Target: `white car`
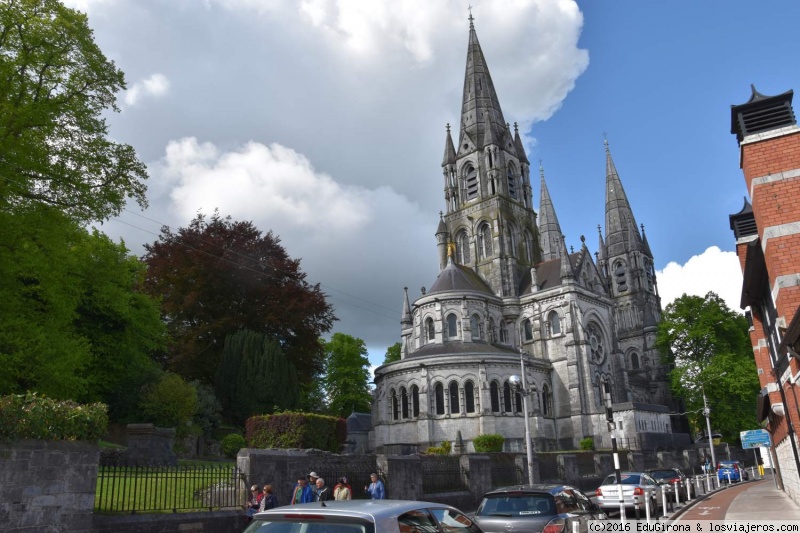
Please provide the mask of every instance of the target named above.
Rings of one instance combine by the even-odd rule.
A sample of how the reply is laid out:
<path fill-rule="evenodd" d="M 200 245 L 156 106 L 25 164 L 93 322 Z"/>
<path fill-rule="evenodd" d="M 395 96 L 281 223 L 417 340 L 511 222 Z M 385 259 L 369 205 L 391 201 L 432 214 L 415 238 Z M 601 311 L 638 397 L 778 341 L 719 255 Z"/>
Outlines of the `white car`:
<path fill-rule="evenodd" d="M 481 529 L 469 518 L 456 508 L 447 505 L 429 502 L 402 500 L 346 500 L 308 503 L 297 505 L 280 507 L 256 514 L 251 524 L 245 529 L 245 533 L 415 533 L 419 532 L 432 533 L 482 533 Z"/>

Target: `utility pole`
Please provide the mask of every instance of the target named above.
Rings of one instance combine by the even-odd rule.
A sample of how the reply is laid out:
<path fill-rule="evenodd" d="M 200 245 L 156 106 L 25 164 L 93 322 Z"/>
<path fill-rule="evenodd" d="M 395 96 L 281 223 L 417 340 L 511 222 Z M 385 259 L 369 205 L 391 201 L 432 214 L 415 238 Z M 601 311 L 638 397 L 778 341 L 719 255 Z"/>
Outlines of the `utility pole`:
<path fill-rule="evenodd" d="M 702 385 L 702 389 L 703 399 L 704 404 L 703 413 L 706 419 L 707 427 L 707 432 L 712 464 L 711 467 L 716 476 L 716 467 L 717 463 L 716 461 L 714 447 L 711 430 L 710 417 L 710 409 L 707 403 L 707 398 L 704 391 L 704 385 Z"/>
<path fill-rule="evenodd" d="M 606 416 L 611 439 L 614 464 L 617 486 L 620 508 L 620 513 L 621 519 L 624 523 L 626 517 L 625 513 L 620 464 L 616 436 L 616 425 L 613 418 L 612 401 L 608 383 L 604 383 L 604 392 L 606 408 Z"/>

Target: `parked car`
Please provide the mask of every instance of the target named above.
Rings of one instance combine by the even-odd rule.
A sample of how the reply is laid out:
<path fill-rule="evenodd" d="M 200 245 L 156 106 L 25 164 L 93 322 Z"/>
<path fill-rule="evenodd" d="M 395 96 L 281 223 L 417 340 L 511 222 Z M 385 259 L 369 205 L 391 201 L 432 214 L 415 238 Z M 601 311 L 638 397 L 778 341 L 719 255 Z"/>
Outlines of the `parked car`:
<path fill-rule="evenodd" d="M 581 532 L 588 532 L 588 521 L 606 519 L 605 513 L 582 492 L 571 486 L 555 484 L 542 484 L 538 485 L 522 485 L 499 488 L 485 494 L 474 516 L 474 520 L 485 533 L 512 533 L 516 532 L 535 533 L 573 533 L 576 522 Z"/>
<path fill-rule="evenodd" d="M 674 468 L 662 468 L 660 469 L 650 469 L 646 471 L 661 487 L 667 494 L 669 500 L 676 501 L 675 494 L 675 488 L 677 482 L 679 501 L 686 502 L 687 498 L 686 477 L 680 469 Z"/>
<path fill-rule="evenodd" d="M 651 515 L 659 514 L 662 503 L 660 485 L 648 474 L 644 472 L 621 472 L 623 504 L 626 511 L 635 510 L 638 504 L 642 516 L 646 515 L 645 506 L 649 496 L 649 505 Z M 595 493 L 597 505 L 605 511 L 618 511 L 620 507 L 619 492 L 616 475 L 612 474 L 605 478 Z"/>
<path fill-rule="evenodd" d="M 745 469 L 743 463 L 739 461 L 727 460 L 719 461 L 717 465 L 717 474 L 720 482 L 738 482 L 749 479 L 749 475 Z"/>
<path fill-rule="evenodd" d="M 429 502 L 402 500 L 346 500 L 309 503 L 276 508 L 256 514 L 251 524 L 245 529 L 245 533 L 407 533 L 422 531 L 444 533 L 483 533 L 474 521 L 457 509 L 447 505 Z"/>

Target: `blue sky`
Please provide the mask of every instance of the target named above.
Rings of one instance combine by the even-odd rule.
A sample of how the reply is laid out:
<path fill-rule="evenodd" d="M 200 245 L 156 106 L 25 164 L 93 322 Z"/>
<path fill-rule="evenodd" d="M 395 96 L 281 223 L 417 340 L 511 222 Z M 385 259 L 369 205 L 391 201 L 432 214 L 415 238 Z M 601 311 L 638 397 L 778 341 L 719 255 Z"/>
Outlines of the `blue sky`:
<path fill-rule="evenodd" d="M 122 112 L 108 117 L 111 136 L 133 145 L 150 170 L 148 211 L 131 208 L 102 227 L 110 235 L 123 238 L 135 254 L 155 239 L 161 225 L 183 226 L 200 210 L 253 221 L 263 231 L 273 230 L 315 283 L 321 283 L 340 318 L 333 329 L 366 340 L 373 365 L 381 363 L 386 347 L 399 340 L 403 286 L 413 298 L 438 275 L 435 230 L 443 201 L 440 166 L 447 122 L 458 123 L 468 34 L 467 2 L 456 0 L 303 0 L 66 0 L 69 4 L 87 12 L 99 46 L 126 72 L 128 91 L 119 95 Z M 800 2 L 705 1 L 527 0 L 481 0 L 472 2 L 476 27 L 506 119 L 524 126 L 529 160 L 542 159 L 551 196 L 569 246 L 579 247 L 582 233 L 594 252 L 598 225 L 604 223 L 604 132 L 638 222 L 644 225 L 655 258 L 663 304 L 685 291 L 699 295 L 714 289 L 736 309 L 741 281 L 727 216 L 740 210 L 745 192 L 734 135 L 730 134 L 730 105 L 747 101 L 751 82 L 765 95 L 800 88 L 798 65 Z M 534 205 L 538 203 L 538 179 L 534 183 Z"/>

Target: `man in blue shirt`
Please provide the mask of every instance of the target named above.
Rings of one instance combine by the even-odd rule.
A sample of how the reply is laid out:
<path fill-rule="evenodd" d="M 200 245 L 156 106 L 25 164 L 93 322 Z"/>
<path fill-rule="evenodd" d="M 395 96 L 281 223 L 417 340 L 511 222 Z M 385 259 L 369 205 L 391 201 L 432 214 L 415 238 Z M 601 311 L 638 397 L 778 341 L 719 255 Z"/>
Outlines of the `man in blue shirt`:
<path fill-rule="evenodd" d="M 293 490 L 293 493 L 291 501 L 291 505 L 303 503 L 309 503 L 314 501 L 314 494 L 307 482 L 306 478 L 300 477 Z"/>
<path fill-rule="evenodd" d="M 378 477 L 376 473 L 372 473 L 370 476 L 372 482 L 364 488 L 371 499 L 385 499 L 385 491 L 384 486 L 382 482 Z"/>

